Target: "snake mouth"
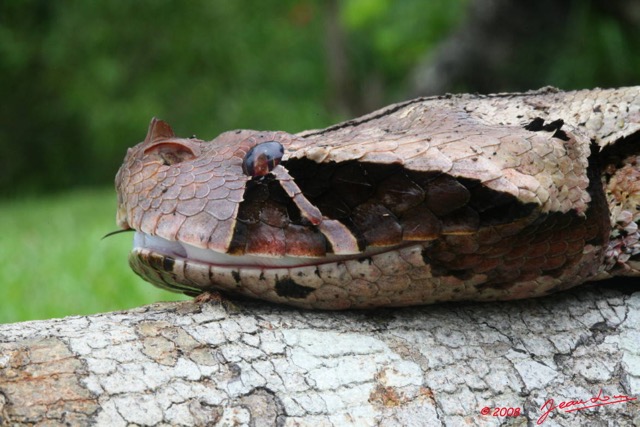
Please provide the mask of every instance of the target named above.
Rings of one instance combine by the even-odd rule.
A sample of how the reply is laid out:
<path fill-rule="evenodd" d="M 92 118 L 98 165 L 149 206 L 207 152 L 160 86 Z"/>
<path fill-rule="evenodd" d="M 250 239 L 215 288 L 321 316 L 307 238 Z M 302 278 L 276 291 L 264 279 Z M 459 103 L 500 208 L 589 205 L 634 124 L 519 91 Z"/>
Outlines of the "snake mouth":
<path fill-rule="evenodd" d="M 133 251 L 143 249 L 167 256 L 208 264 L 212 266 L 229 268 L 250 267 L 264 269 L 295 268 L 334 263 L 344 261 L 361 259 L 406 247 L 411 244 L 384 247 L 380 248 L 368 248 L 361 253 L 346 255 L 327 254 L 321 257 L 264 256 L 256 255 L 232 255 L 194 246 L 180 241 L 172 241 L 136 230 L 133 241 Z"/>

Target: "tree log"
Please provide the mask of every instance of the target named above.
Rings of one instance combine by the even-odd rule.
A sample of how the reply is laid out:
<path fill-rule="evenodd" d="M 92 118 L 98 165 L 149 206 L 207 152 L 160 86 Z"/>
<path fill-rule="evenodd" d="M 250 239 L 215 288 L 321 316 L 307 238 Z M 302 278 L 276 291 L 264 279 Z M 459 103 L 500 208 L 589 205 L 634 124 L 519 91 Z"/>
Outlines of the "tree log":
<path fill-rule="evenodd" d="M 253 302 L 215 303 L 160 303 L 132 310 L 88 316 L 0 325 L 0 424 L 93 425 L 311 425 L 315 426 L 352 425 L 533 425 L 540 420 L 549 425 L 640 425 L 640 388 L 640 292 L 632 286 L 588 285 L 565 293 L 534 300 L 493 303 L 461 303 L 392 310 L 336 312 L 305 311 Z"/>

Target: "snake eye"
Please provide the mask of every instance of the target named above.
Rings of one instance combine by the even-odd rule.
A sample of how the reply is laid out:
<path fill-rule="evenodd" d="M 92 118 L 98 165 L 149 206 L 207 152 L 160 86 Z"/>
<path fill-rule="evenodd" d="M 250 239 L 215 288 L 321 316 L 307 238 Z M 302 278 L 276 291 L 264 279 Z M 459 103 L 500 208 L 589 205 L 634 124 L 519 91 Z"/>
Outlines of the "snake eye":
<path fill-rule="evenodd" d="M 247 175 L 253 177 L 259 177 L 267 175 L 270 172 L 280 163 L 284 153 L 284 148 L 278 141 L 268 141 L 259 144 L 251 148 L 247 153 L 244 158 L 242 165 L 243 172 Z"/>

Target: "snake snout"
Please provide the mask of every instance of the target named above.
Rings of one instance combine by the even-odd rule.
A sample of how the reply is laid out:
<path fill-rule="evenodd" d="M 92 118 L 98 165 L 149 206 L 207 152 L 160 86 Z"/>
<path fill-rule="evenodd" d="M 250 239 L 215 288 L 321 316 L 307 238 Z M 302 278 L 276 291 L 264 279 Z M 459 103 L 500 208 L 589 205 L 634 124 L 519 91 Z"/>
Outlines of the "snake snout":
<path fill-rule="evenodd" d="M 121 204 L 120 204 L 117 209 L 116 218 L 116 222 L 117 226 L 123 230 L 126 230 L 131 229 L 131 226 L 129 225 L 127 212 L 126 207 Z"/>
<path fill-rule="evenodd" d="M 164 141 L 148 147 L 144 151 L 144 155 L 149 155 L 153 158 L 158 158 L 164 166 L 169 166 L 196 158 L 200 151 L 195 144 L 188 141 Z"/>

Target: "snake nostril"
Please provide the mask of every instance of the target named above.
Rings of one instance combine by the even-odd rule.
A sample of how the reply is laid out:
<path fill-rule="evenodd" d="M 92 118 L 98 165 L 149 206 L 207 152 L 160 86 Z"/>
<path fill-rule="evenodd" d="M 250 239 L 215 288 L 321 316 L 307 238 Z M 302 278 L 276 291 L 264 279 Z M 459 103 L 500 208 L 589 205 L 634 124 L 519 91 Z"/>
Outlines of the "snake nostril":
<path fill-rule="evenodd" d="M 196 155 L 190 147 L 175 141 L 169 142 L 162 142 L 151 146 L 144 151 L 144 155 L 153 155 L 158 157 L 162 161 L 163 165 L 170 165 L 194 159 Z"/>

